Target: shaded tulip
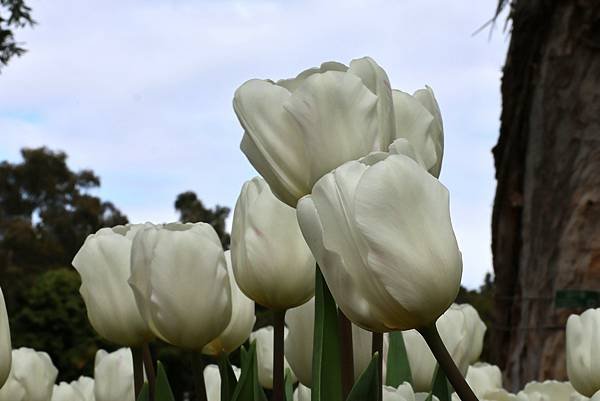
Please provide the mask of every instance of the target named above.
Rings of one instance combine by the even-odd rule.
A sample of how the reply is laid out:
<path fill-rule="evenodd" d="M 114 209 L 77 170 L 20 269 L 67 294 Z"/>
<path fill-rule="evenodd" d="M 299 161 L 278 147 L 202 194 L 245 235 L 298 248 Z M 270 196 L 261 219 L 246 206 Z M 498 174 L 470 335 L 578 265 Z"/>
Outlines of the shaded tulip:
<path fill-rule="evenodd" d="M 314 296 L 311 300 L 300 306 L 287 311 L 285 319 L 288 330 L 288 334 L 285 340 L 285 357 L 295 375 L 302 384 L 310 387 L 312 384 L 312 363 L 314 328 Z M 352 325 L 353 350 L 354 368 L 354 376 L 356 380 L 368 366 L 372 358 L 372 333 L 362 329 L 356 325 Z M 387 334 L 384 338 L 383 360 L 387 360 L 388 342 Z M 383 364 L 383 373 L 385 381 L 386 364 Z"/>
<path fill-rule="evenodd" d="M 8 379 L 11 370 L 12 352 L 10 330 L 6 306 L 1 288 L 0 289 L 0 389 Z"/>
<path fill-rule="evenodd" d="M 325 174 L 347 161 L 359 158 L 374 150 L 384 150 L 395 136 L 395 122 L 390 84 L 385 71 L 370 57 L 352 60 L 349 67 L 337 62 L 323 63 L 320 67 L 304 71 L 295 78 L 275 82 L 268 80 L 249 80 L 236 90 L 233 102 L 235 112 L 244 130 L 241 148 L 250 162 L 269 184 L 274 194 L 290 206 L 295 207 L 298 199 L 310 192 L 315 182 Z"/>
<path fill-rule="evenodd" d="M 12 364 L 11 377 L 21 386 L 24 391 L 24 395 L 23 399 L 27 401 L 50 401 L 52 396 L 53 388 L 58 372 L 49 355 L 44 352 L 39 352 L 32 349 L 23 347 L 12 351 Z M 16 383 L 12 383 L 11 386 L 17 396 L 22 392 L 18 389 Z"/>
<path fill-rule="evenodd" d="M 442 117 L 432 89 L 429 87 L 416 91 L 413 95 L 397 90 L 392 91 L 395 116 L 396 138 L 406 138 L 414 149 L 417 161 L 435 177 L 439 177 L 442 163 L 444 143 Z"/>
<path fill-rule="evenodd" d="M 600 401 L 600 391 L 599 391 L 595 393 L 590 399 L 592 401 Z M 571 401 L 573 401 L 572 399 Z M 578 399 L 577 401 L 579 401 Z"/>
<path fill-rule="evenodd" d="M 258 380 L 261 386 L 267 389 L 273 389 L 273 347 L 274 331 L 273 326 L 267 326 L 257 330 L 250 335 L 250 341 L 256 341 L 256 349 L 258 372 Z M 287 361 L 284 358 L 284 373 L 286 369 L 291 369 Z M 293 381 L 298 381 L 292 373 Z M 285 329 L 285 336 L 289 332 Z"/>
<path fill-rule="evenodd" d="M 205 382 L 206 387 L 207 401 L 221 401 L 221 377 L 219 371 L 218 365 L 209 365 L 204 368 L 203 374 Z M 235 366 L 232 366 L 235 376 L 239 379 L 241 372 L 241 370 Z"/>
<path fill-rule="evenodd" d="M 383 401 L 425 401 L 429 395 L 428 393 L 415 393 L 410 383 L 405 382 L 396 388 L 389 386 L 383 386 L 382 393 Z M 431 401 L 439 401 L 439 399 L 433 394 Z"/>
<path fill-rule="evenodd" d="M 231 314 L 231 293 L 225 258 L 220 240 L 212 226 L 205 223 L 173 223 L 162 226 L 148 224 L 138 232 L 133 241 L 130 284 L 133 289 L 137 304 L 142 316 L 155 335 L 169 343 L 186 349 L 199 350 L 222 333 L 229 323 Z"/>
<path fill-rule="evenodd" d="M 72 387 L 78 390 L 82 395 L 84 401 L 94 401 L 94 379 L 89 377 L 84 376 L 80 376 L 79 379 L 70 383 Z"/>
<path fill-rule="evenodd" d="M 226 251 L 225 256 L 229 278 L 229 282 L 231 291 L 231 303 L 232 305 L 230 321 L 226 328 L 219 336 L 204 347 L 203 354 L 216 355 L 223 353 L 229 353 L 235 350 L 247 340 L 251 333 L 256 320 L 255 315 L 255 306 L 253 301 L 244 295 L 236 283 L 232 268 L 230 251 Z"/>
<path fill-rule="evenodd" d="M 98 350 L 95 357 L 94 378 L 94 395 L 96 401 L 121 401 L 134 399 L 134 387 L 133 364 L 132 354 L 130 348 L 122 348 L 109 354 L 104 350 Z"/>
<path fill-rule="evenodd" d="M 71 384 L 64 382 L 62 382 L 57 385 L 54 385 L 51 401 L 86 401 L 82 394 L 75 388 Z"/>
<path fill-rule="evenodd" d="M 477 361 L 482 351 L 484 337 L 486 329 L 485 325 L 474 308 L 468 304 L 458 305 L 454 304 L 436 321 L 436 326 L 445 345 L 458 368 L 465 375 L 470 364 Z M 437 362 L 422 336 L 415 330 L 408 330 L 403 333 L 415 388 L 419 391 L 430 391 Z M 489 370 L 495 370 L 492 366 Z"/>
<path fill-rule="evenodd" d="M 600 390 L 600 308 L 596 309 L 588 309 L 580 315 L 572 315 L 568 317 L 566 328 L 566 353 L 567 371 L 569 379 L 575 389 L 580 393 L 589 397 Z"/>
<path fill-rule="evenodd" d="M 311 401 L 311 390 L 310 388 L 305 386 L 301 383 L 300 383 L 293 393 L 293 401 Z"/>
<path fill-rule="evenodd" d="M 130 275 L 130 264 L 132 240 L 134 236 L 143 225 L 121 225 L 111 228 L 102 228 L 94 234 L 88 236 L 73 260 L 72 264 L 81 276 L 82 283 L 80 288 L 80 292 L 86 305 L 88 318 L 92 326 L 100 336 L 114 343 L 125 346 L 135 346 L 151 340 L 154 336 L 142 318 L 138 310 L 133 293 L 127 281 Z"/>
<path fill-rule="evenodd" d="M 315 185 L 311 194 L 302 198 L 298 203 L 297 214 L 302 232 L 318 263 L 329 288 L 338 305 L 349 319 L 365 329 L 380 332 L 426 327 L 432 324 L 451 304 L 458 292 L 462 271 L 462 261 L 450 219 L 448 191 L 442 184 L 408 156 L 401 154 L 388 154 L 380 152 L 368 156 L 361 161 L 348 162 L 320 179 Z"/>
<path fill-rule="evenodd" d="M 480 399 L 485 398 L 486 394 L 490 392 L 494 392 L 502 389 L 502 374 L 500 370 L 497 366 L 484 363 L 477 363 L 470 366 L 469 365 L 465 378 L 467 382 L 475 394 Z M 454 392 L 453 396 L 453 400 L 461 400 Z"/>
<path fill-rule="evenodd" d="M 479 401 L 529 401 L 528 398 L 518 398 L 517 395 L 510 393 L 503 389 L 499 389 L 497 390 L 493 390 L 486 392 L 485 396 L 479 399 Z M 460 401 L 460 399 L 456 393 L 452 393 L 452 401 Z M 526 395 L 521 397 L 527 397 Z"/>
<path fill-rule="evenodd" d="M 0 401 L 25 401 L 25 397 L 26 391 L 22 384 L 18 381 L 10 374 L 8 378 L 0 390 Z"/>
<path fill-rule="evenodd" d="M 517 401 L 565 401 L 570 400 L 572 396 L 577 397 L 578 395 L 570 382 L 561 382 L 553 380 L 549 380 L 542 382 L 531 382 L 526 384 L 522 391 L 517 394 Z"/>
<path fill-rule="evenodd" d="M 274 310 L 281 310 L 301 305 L 314 295 L 314 285 L 315 261 L 300 231 L 294 209 L 279 201 L 271 192 L 266 182 L 258 176 L 244 184 L 235 207 L 231 240 L 231 258 L 236 281 L 242 291 L 257 303 Z"/>

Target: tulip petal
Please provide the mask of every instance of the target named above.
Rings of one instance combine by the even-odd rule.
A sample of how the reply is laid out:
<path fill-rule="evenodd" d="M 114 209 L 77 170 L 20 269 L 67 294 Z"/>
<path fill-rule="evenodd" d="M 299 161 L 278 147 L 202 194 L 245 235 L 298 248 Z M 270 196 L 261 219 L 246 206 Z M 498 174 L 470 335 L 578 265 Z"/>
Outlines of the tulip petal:
<path fill-rule="evenodd" d="M 431 323 L 450 305 L 458 290 L 462 271 L 461 257 L 450 221 L 448 192 L 446 188 L 411 159 L 402 155 L 391 155 L 386 159 L 368 168 L 360 180 L 355 193 L 354 215 L 362 236 L 368 247 L 368 264 L 377 280 L 398 303 L 409 312 L 406 316 L 407 327 L 397 327 L 397 329 L 406 329 L 414 327 L 423 327 Z"/>
<path fill-rule="evenodd" d="M 295 91 L 304 81 L 305 79 L 314 74 L 321 73 L 328 71 L 336 71 L 345 72 L 349 69 L 347 66 L 341 63 L 333 61 L 322 63 L 320 67 L 312 68 L 306 70 L 297 75 L 295 78 L 279 80 L 276 84 L 283 87 L 287 89 L 291 92 Z"/>
<path fill-rule="evenodd" d="M 440 110 L 432 89 L 428 86 L 425 87 L 427 88 L 416 91 L 413 95 L 434 117 L 434 121 L 431 133 L 433 140 L 436 145 L 437 157 L 437 161 L 430 171 L 435 177 L 439 177 L 441 168 L 444 146 L 443 123 Z"/>
<path fill-rule="evenodd" d="M 310 75 L 285 102 L 283 106 L 296 121 L 302 134 L 305 155 L 309 162 L 308 166 L 304 165 L 303 170 L 309 169 L 309 183 L 312 184 L 325 174 L 349 160 L 355 160 L 369 153 L 373 148 L 378 138 L 377 97 L 362 82 L 360 78 L 352 74 L 335 71 L 329 71 L 324 73 Z"/>

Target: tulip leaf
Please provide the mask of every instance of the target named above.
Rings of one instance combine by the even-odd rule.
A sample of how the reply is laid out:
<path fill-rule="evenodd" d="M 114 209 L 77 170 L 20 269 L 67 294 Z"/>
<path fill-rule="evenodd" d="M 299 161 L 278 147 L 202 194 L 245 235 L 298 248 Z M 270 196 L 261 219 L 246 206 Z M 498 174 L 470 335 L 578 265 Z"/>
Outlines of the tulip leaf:
<path fill-rule="evenodd" d="M 375 354 L 368 367 L 360 376 L 350 392 L 346 401 L 377 401 L 378 397 L 378 392 L 383 390 L 379 388 L 379 375 L 378 371 L 379 355 Z"/>
<path fill-rule="evenodd" d="M 242 373 L 232 396 L 231 401 L 268 401 L 258 381 L 258 372 L 256 354 L 256 345 L 253 341 L 248 351 L 245 351 L 242 347 Z"/>
<path fill-rule="evenodd" d="M 155 401 L 176 401 L 174 396 L 165 371 L 164 367 L 160 361 L 158 361 L 157 366 L 156 378 Z"/>
<path fill-rule="evenodd" d="M 443 370 L 438 364 L 436 367 L 432 384 L 432 393 L 441 401 L 451 401 L 452 388 Z"/>
<path fill-rule="evenodd" d="M 237 379 L 234 372 L 231 364 L 227 355 L 224 355 L 219 358 L 218 363 L 219 370 L 221 379 L 221 401 L 231 401 L 235 388 L 237 384 Z"/>
<path fill-rule="evenodd" d="M 137 401 L 149 401 L 149 389 L 148 382 L 145 382 L 143 385 L 137 398 Z"/>
<path fill-rule="evenodd" d="M 396 388 L 403 383 L 407 382 L 413 385 L 412 375 L 409 361 L 402 333 L 401 331 L 397 331 L 389 333 L 389 344 L 387 362 L 386 385 L 391 386 Z"/>
<path fill-rule="evenodd" d="M 315 314 L 313 348 L 311 401 L 342 401 L 341 374 L 341 355 L 338 324 L 337 306 L 317 265 L 315 277 Z"/>
<path fill-rule="evenodd" d="M 285 400 L 288 401 L 293 401 L 293 379 L 292 374 L 290 369 L 289 368 L 285 370 L 284 386 Z"/>

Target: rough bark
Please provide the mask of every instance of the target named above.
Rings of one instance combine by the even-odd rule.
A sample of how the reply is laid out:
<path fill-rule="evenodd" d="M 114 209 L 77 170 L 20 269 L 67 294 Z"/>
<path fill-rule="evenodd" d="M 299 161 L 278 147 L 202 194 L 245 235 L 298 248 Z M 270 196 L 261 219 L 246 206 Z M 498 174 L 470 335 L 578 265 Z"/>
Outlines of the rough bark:
<path fill-rule="evenodd" d="M 495 276 L 495 326 L 491 328 L 492 356 L 504 371 L 507 386 L 514 391 L 530 380 L 566 379 L 564 348 L 564 325 L 569 314 L 581 311 L 570 309 L 555 309 L 553 297 L 558 289 L 600 289 L 600 3 L 596 0 L 521 0 L 512 5 L 512 34 L 502 82 L 503 106 L 500 137 L 493 151 L 498 182 L 492 218 L 492 245 Z"/>

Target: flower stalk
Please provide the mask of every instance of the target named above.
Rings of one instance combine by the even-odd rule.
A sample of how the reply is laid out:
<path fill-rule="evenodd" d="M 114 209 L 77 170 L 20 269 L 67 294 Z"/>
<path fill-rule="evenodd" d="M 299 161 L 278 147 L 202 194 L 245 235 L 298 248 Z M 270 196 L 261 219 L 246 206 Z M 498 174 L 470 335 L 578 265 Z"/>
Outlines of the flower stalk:
<path fill-rule="evenodd" d="M 347 398 L 354 384 L 354 365 L 353 350 L 352 327 L 350 320 L 345 315 L 338 307 L 339 332 L 340 334 L 341 362 L 342 395 L 345 400 Z"/>
<path fill-rule="evenodd" d="M 143 363 L 147 378 L 148 382 L 149 392 L 149 401 L 155 401 L 156 381 L 156 377 L 154 365 L 152 355 L 150 350 L 149 343 L 145 343 L 142 347 L 143 353 Z"/>
<path fill-rule="evenodd" d="M 284 338 L 285 316 L 286 310 L 281 310 L 279 311 L 274 311 L 274 334 L 273 357 L 273 401 L 284 401 Z"/>
<path fill-rule="evenodd" d="M 196 395 L 196 401 L 207 401 L 206 386 L 204 378 L 204 371 L 205 365 L 200 352 L 192 352 L 191 358 L 192 364 L 192 368 L 194 379 L 194 383 Z"/>
<path fill-rule="evenodd" d="M 139 396 L 144 382 L 143 365 L 143 351 L 142 346 L 137 346 L 135 347 L 131 347 L 132 358 L 133 362 L 134 388 L 135 401 Z"/>
<path fill-rule="evenodd" d="M 372 355 L 378 354 L 378 362 L 377 369 L 378 373 L 377 378 L 378 381 L 377 386 L 377 400 L 382 401 L 382 396 L 383 374 L 383 333 L 377 332 L 372 332 Z"/>
<path fill-rule="evenodd" d="M 469 386 L 462 374 L 454 362 L 451 356 L 445 346 L 434 323 L 430 326 L 418 329 L 418 330 L 425 340 L 453 387 L 455 391 L 462 401 L 478 401 L 477 397 Z"/>

